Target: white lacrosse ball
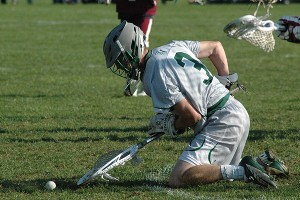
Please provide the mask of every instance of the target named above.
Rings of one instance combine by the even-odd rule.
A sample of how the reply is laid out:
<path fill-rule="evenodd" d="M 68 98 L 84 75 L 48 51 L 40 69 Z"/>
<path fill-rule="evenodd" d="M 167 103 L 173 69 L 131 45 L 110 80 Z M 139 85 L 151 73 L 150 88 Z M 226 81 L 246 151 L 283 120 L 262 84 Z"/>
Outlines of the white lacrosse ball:
<path fill-rule="evenodd" d="M 55 182 L 51 181 L 48 181 L 45 186 L 46 189 L 49 190 L 53 190 L 57 187 L 56 186 Z"/>

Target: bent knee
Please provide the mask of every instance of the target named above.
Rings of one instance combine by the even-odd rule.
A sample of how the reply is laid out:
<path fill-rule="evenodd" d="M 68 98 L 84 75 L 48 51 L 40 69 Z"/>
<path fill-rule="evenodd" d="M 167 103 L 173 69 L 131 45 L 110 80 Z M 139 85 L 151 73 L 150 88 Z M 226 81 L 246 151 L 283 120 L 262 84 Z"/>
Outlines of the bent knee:
<path fill-rule="evenodd" d="M 179 160 L 176 164 L 170 176 L 168 183 L 169 187 L 174 188 L 180 188 L 185 187 L 187 186 L 184 180 L 183 176 L 186 171 L 190 168 L 192 167 L 192 165 L 184 161 Z"/>
<path fill-rule="evenodd" d="M 186 186 L 186 184 L 182 181 L 181 180 L 179 177 L 177 178 L 172 177 L 170 178 L 168 183 L 169 187 L 174 188 L 181 188 Z"/>

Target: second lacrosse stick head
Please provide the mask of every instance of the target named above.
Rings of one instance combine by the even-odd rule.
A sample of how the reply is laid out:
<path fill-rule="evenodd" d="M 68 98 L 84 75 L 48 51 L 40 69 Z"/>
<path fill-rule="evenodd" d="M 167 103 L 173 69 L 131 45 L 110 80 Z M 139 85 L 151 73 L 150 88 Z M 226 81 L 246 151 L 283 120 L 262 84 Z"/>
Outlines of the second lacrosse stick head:
<path fill-rule="evenodd" d="M 254 28 L 255 30 L 255 25 L 254 27 L 253 22 L 257 18 L 251 15 L 245 15 L 228 23 L 224 28 L 223 31 L 230 37 L 237 39 L 243 39 L 241 38 L 245 33 L 253 31 Z"/>
<path fill-rule="evenodd" d="M 252 44 L 253 45 L 258 47 L 262 49 L 267 52 L 274 50 L 275 42 L 272 32 L 277 29 L 277 28 L 274 23 L 270 20 L 266 20 L 265 21 L 266 17 L 256 17 L 252 15 L 246 15 L 232 21 L 225 26 L 223 30 L 229 37 L 236 39 L 245 40 Z"/>

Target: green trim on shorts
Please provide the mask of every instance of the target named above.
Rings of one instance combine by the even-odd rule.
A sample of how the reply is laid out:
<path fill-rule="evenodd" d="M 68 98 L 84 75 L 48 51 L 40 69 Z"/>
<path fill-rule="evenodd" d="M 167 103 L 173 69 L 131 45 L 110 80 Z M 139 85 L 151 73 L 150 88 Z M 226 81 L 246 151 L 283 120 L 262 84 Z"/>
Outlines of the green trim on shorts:
<path fill-rule="evenodd" d="M 207 118 L 208 118 L 213 115 L 216 111 L 221 109 L 225 104 L 228 100 L 230 96 L 230 93 L 228 93 L 215 104 L 207 109 Z"/>
<path fill-rule="evenodd" d="M 189 146 L 191 149 L 185 151 L 195 151 L 199 150 L 203 147 L 206 140 L 204 139 L 203 143 L 198 147 L 196 148 L 192 148 L 190 144 L 192 143 L 189 144 Z"/>
<path fill-rule="evenodd" d="M 218 142 L 209 152 L 208 158 L 210 165 L 211 163 L 211 155 L 213 151 L 216 147 L 218 144 Z"/>

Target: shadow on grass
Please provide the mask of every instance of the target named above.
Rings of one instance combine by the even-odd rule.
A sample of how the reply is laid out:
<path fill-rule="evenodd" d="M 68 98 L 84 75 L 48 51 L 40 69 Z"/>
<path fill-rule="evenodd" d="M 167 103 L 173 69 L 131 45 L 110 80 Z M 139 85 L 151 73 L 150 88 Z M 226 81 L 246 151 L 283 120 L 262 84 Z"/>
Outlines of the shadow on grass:
<path fill-rule="evenodd" d="M 38 180 L 21 181 L 5 180 L 1 180 L 0 183 L 0 190 L 3 194 L 4 190 L 6 192 L 13 192 L 11 191 L 17 192 L 28 193 L 30 194 L 39 191 L 47 191 L 45 187 L 46 182 L 50 180 L 40 179 L 36 179 Z M 76 185 L 77 179 L 73 178 L 70 179 L 55 180 L 52 180 L 56 183 L 58 191 L 59 190 L 74 190 L 78 189 L 78 186 Z"/>
<path fill-rule="evenodd" d="M 144 187 L 168 187 L 167 183 L 165 182 L 154 181 L 148 180 L 135 180 L 117 181 L 110 181 L 112 182 L 104 181 L 99 181 L 95 180 L 94 182 L 90 182 L 89 184 L 81 186 L 78 186 L 78 188 L 82 188 L 99 187 L 111 189 L 113 186 L 115 191 L 117 187 L 121 191 L 127 190 L 127 191 L 131 190 L 135 190 L 140 187 L 146 188 Z M 102 179 L 97 179 L 100 180 Z"/>
<path fill-rule="evenodd" d="M 51 179 L 56 183 L 56 187 L 55 192 L 62 192 L 69 191 L 74 192 L 78 191 L 82 192 L 84 190 L 91 191 L 95 189 L 105 192 L 105 191 L 109 191 L 120 192 L 143 191 L 173 191 L 179 189 L 173 189 L 169 187 L 166 182 L 153 181 L 149 180 L 137 180 L 115 181 L 108 182 L 106 181 L 95 180 L 85 185 L 77 186 L 76 184 L 79 178 L 75 178 L 63 179 Z M 38 179 L 37 180 L 23 181 L 1 180 L 0 183 L 0 193 L 7 193 L 14 192 L 25 193 L 30 194 L 40 192 L 48 192 L 45 187 L 46 182 L 50 179 Z M 220 182 L 211 184 L 203 186 L 192 186 L 188 188 L 183 188 L 179 190 L 200 190 L 203 192 L 209 192 L 216 190 L 220 192 L 222 191 L 227 192 L 231 190 L 235 192 L 238 190 L 251 192 L 259 190 L 264 191 L 271 191 L 275 189 L 271 188 L 265 188 L 252 184 L 242 183 L 238 181 L 234 182 L 226 182 L 222 181 Z"/>
<path fill-rule="evenodd" d="M 147 127 L 137 127 L 139 128 L 133 127 L 125 127 L 121 128 L 115 127 L 108 127 L 104 128 L 100 127 L 93 128 L 89 127 L 80 127 L 78 128 L 57 128 L 50 130 L 43 130 L 46 132 L 87 132 L 92 133 L 97 132 L 114 133 L 118 133 L 135 132 L 145 132 L 147 129 Z"/>
<path fill-rule="evenodd" d="M 60 94 L 52 95 L 41 93 L 39 94 L 31 94 L 33 95 L 25 94 L 5 94 L 0 96 L 2 98 L 63 98 L 67 95 Z"/>
<path fill-rule="evenodd" d="M 248 140 L 262 140 L 270 138 L 273 139 L 279 139 L 300 140 L 300 129 L 287 129 L 285 130 L 254 130 L 250 131 L 248 138 Z"/>
<path fill-rule="evenodd" d="M 131 136 L 124 136 L 115 134 L 111 134 L 109 135 L 103 136 L 89 137 L 69 138 L 62 139 L 58 139 L 50 137 L 44 137 L 36 139 L 20 138 L 10 138 L 6 139 L 6 141 L 13 142 L 29 143 L 46 142 L 52 143 L 67 142 L 79 143 L 82 142 L 96 142 L 100 141 L 107 140 L 114 142 L 123 142 L 130 141 L 133 143 L 137 143 L 143 140 L 138 137 L 133 135 Z M 147 135 L 144 136 L 147 137 Z"/>
<path fill-rule="evenodd" d="M 166 183 L 159 183 L 161 182 L 143 180 L 123 181 L 114 181 L 110 182 L 104 181 L 100 182 L 95 180 L 95 181 L 85 185 L 79 186 L 76 184 L 79 178 L 71 178 L 67 179 L 52 179 L 56 183 L 56 187 L 55 191 L 74 191 L 82 189 L 88 189 L 98 187 L 105 190 L 105 189 L 110 190 L 112 186 L 116 191 L 118 187 L 120 191 L 128 190 L 127 191 L 135 190 L 139 187 L 167 187 Z M 29 194 L 39 192 L 47 191 L 45 184 L 51 179 L 45 180 L 47 179 L 38 179 L 36 180 L 24 181 L 2 180 L 0 182 L 0 193 L 9 192 L 14 192 L 27 193 Z"/>
<path fill-rule="evenodd" d="M 147 131 L 147 127 L 145 126 L 143 127 L 125 127 L 121 128 L 115 127 L 104 127 L 106 128 L 100 127 L 79 127 L 77 128 L 61 127 L 50 129 L 42 129 L 40 128 L 28 130 L 23 130 L 13 131 L 1 128 L 0 129 L 0 133 L 13 133 L 11 132 L 18 133 L 29 133 L 27 132 L 35 133 L 33 132 L 40 133 L 38 132 L 49 133 L 68 132 L 80 132 L 95 133 L 99 132 L 99 133 L 103 132 L 108 133 L 117 133 L 136 132 L 145 132 Z"/>
<path fill-rule="evenodd" d="M 36 139 L 20 138 L 11 138 L 5 139 L 11 142 L 36 143 L 37 142 L 52 142 L 56 143 L 61 142 L 95 142 L 105 140 L 116 142 L 122 142 L 131 141 L 132 143 L 136 143 L 147 137 L 148 137 L 146 127 L 136 128 L 91 128 L 81 127 L 79 128 L 73 128 L 75 129 L 67 128 L 63 128 L 48 130 L 38 130 L 44 132 L 58 132 L 56 133 L 63 132 L 82 132 L 82 131 L 90 133 L 95 133 L 99 132 L 99 134 L 85 137 L 57 139 L 52 137 L 44 137 Z M 249 141 L 261 140 L 270 139 L 287 139 L 293 141 L 300 141 L 300 129 L 289 129 L 287 130 L 254 130 L 250 131 L 248 138 Z M 160 138 L 160 140 L 171 140 L 175 142 L 189 142 L 190 138 L 191 140 L 193 136 L 192 132 L 188 134 L 185 134 L 175 138 L 168 137 L 168 136 Z M 141 136 L 137 136 L 137 134 L 127 135 L 121 133 L 130 133 L 132 132 L 144 132 L 145 134 Z M 6 131 L 0 130 L 0 134 Z M 103 131 L 105 134 L 104 136 Z"/>

